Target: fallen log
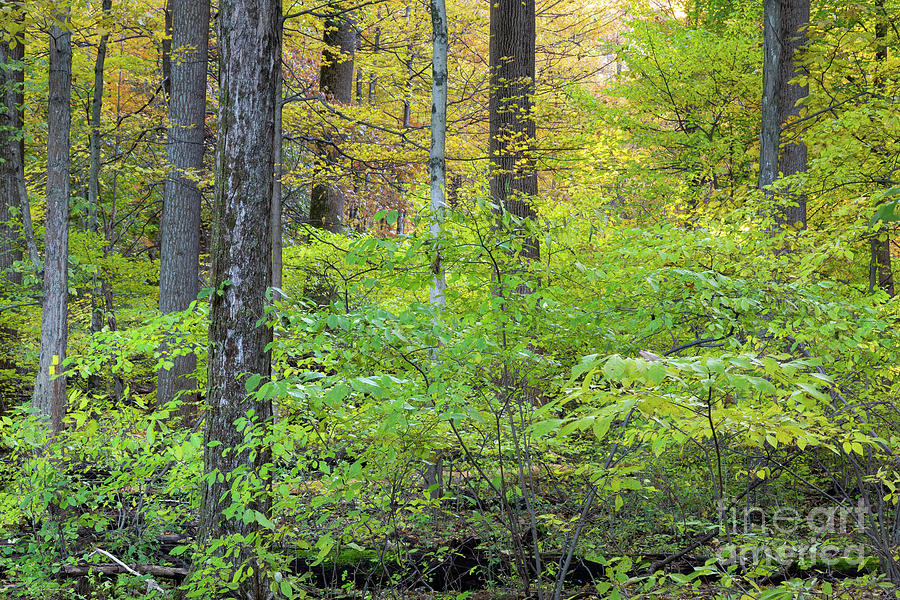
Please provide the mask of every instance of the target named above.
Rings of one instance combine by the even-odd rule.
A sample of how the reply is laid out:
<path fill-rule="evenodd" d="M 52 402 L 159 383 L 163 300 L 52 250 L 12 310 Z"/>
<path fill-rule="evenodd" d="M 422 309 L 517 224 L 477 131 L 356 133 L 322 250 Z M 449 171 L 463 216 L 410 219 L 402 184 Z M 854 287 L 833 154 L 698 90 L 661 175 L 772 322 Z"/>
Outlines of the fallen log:
<path fill-rule="evenodd" d="M 85 576 L 91 573 L 100 573 L 106 575 L 114 575 L 126 573 L 145 575 L 168 579 L 185 579 L 189 573 L 188 569 L 158 565 L 140 564 L 131 566 L 130 569 L 114 563 L 107 563 L 103 564 L 79 565 L 62 565 L 58 576 L 67 577 L 76 577 Z"/>

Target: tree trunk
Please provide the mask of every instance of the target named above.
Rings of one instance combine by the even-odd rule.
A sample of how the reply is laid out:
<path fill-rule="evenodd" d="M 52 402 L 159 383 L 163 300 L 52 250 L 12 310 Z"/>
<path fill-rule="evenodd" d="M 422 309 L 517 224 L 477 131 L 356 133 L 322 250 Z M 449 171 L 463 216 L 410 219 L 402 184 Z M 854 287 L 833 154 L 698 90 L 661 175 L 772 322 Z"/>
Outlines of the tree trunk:
<path fill-rule="evenodd" d="M 173 26 L 172 19 L 172 0 L 166 0 L 164 11 L 164 18 L 165 36 L 162 41 L 161 64 L 162 85 L 167 102 L 171 94 L 171 72 L 172 30 Z"/>
<path fill-rule="evenodd" d="M 18 167 L 15 161 L 16 155 L 14 147 L 18 145 L 18 136 L 20 131 L 15 129 L 16 110 L 14 106 L 10 106 L 10 97 L 14 95 L 16 71 L 7 66 L 12 58 L 9 43 L 0 42 L 0 60 L 4 65 L 1 74 L 4 98 L 3 113 L 0 117 L 0 173 L 0 272 L 5 280 L 15 284 L 22 284 L 22 273 L 12 271 L 14 263 L 21 260 L 23 255 L 19 223 L 16 212 L 20 205 L 16 175 Z"/>
<path fill-rule="evenodd" d="M 806 28 L 810 18 L 810 0 L 781 0 L 782 40 L 782 58 L 780 65 L 779 83 L 782 87 L 779 108 L 779 123 L 782 129 L 783 146 L 779 161 L 779 169 L 783 177 L 807 171 L 807 148 L 802 139 L 802 128 L 783 129 L 790 121 L 800 116 L 801 107 L 799 103 L 808 96 L 809 86 L 789 82 L 795 77 L 807 74 L 800 61 L 807 44 Z M 797 194 L 788 190 L 780 204 L 780 209 L 776 214 L 781 228 L 794 229 L 806 229 L 806 194 Z"/>
<path fill-rule="evenodd" d="M 202 483 L 199 541 L 205 546 L 217 538 L 240 535 L 238 545 L 228 544 L 229 555 L 223 557 L 234 571 L 240 567 L 245 574 L 229 597 L 258 600 L 269 597 L 270 589 L 257 561 L 253 544 L 264 545 L 264 540 L 256 536 L 261 527 L 255 519 L 241 519 L 247 509 L 268 516 L 271 505 L 259 473 L 260 466 L 270 461 L 270 452 L 264 448 L 244 446 L 249 429 L 240 432 L 236 424 L 253 410 L 253 422 L 265 428 L 272 424 L 272 403 L 247 394 L 244 377 L 253 374 L 269 378 L 271 329 L 262 324 L 267 303 L 265 293 L 271 277 L 270 215 L 273 189 L 276 88 L 281 52 L 281 0 L 222 0 L 218 20 L 220 68 L 216 198 L 213 231 L 213 281 L 217 292 L 211 296 L 208 371 L 208 411 L 206 417 L 204 466 L 207 474 Z M 226 516 L 234 501 L 230 490 L 240 488 L 245 481 L 254 492 L 237 513 Z"/>
<path fill-rule="evenodd" d="M 433 283 L 430 293 L 430 304 L 440 311 L 445 305 L 445 291 L 446 283 L 444 270 L 442 265 L 440 244 L 444 214 L 446 206 L 445 194 L 446 176 L 445 143 L 447 121 L 448 37 L 447 17 L 445 0 L 431 0 L 430 5 L 433 33 L 432 86 L 432 104 L 430 130 L 430 149 L 429 164 L 430 186 L 430 199 L 432 215 L 431 233 L 434 244 L 434 259 L 432 265 Z"/>
<path fill-rule="evenodd" d="M 283 139 L 283 71 L 280 55 L 276 91 L 274 149 L 275 175 L 273 185 L 271 218 L 272 252 L 272 274 L 271 287 L 281 289 L 283 285 L 283 243 L 282 220 L 282 186 L 283 166 L 282 161 Z"/>
<path fill-rule="evenodd" d="M 780 127 L 779 117 L 780 93 L 781 89 L 778 80 L 782 71 L 781 64 L 782 59 L 780 35 L 782 27 L 781 0 L 764 0 L 764 14 L 763 47 L 764 55 L 762 79 L 763 92 L 762 97 L 760 147 L 759 188 L 769 197 L 772 191 L 765 189 L 773 184 L 778 174 Z"/>
<path fill-rule="evenodd" d="M 171 0 L 172 28 L 171 95 L 169 101 L 170 126 L 168 135 L 167 158 L 170 170 L 165 183 L 165 196 L 161 222 L 160 287 L 159 308 L 162 313 L 182 311 L 198 298 L 199 286 L 200 219 L 202 196 L 197 181 L 203 169 L 210 7 L 209 0 Z M 196 355 L 174 356 L 172 370 L 160 369 L 157 398 L 161 404 L 171 401 L 179 391 L 193 389 L 197 385 L 190 375 L 196 367 Z M 184 397 L 186 415 L 192 414 L 196 399 Z"/>
<path fill-rule="evenodd" d="M 90 128 L 89 144 L 90 160 L 88 190 L 89 230 L 95 234 L 99 234 L 98 214 L 101 209 L 100 178 L 101 162 L 100 146 L 104 83 L 104 71 L 109 35 L 104 32 L 99 41 L 95 65 L 93 95 L 90 116 Z M 91 307 L 92 312 L 91 323 L 92 334 L 102 331 L 105 301 L 104 283 L 96 272 L 92 276 Z M 100 375 L 94 372 L 88 379 L 89 390 L 96 391 L 100 384 Z M 103 19 L 107 19 L 111 9 L 112 0 L 103 0 L 101 7 Z M 108 245 L 104 244 L 106 250 Z"/>
<path fill-rule="evenodd" d="M 352 97 L 354 58 L 356 35 L 352 18 L 345 12 L 328 17 L 325 21 L 324 44 L 320 74 L 320 90 L 326 97 L 326 101 L 333 101 L 346 105 L 351 103 Z M 345 195 L 337 186 L 324 183 L 315 183 L 311 189 L 309 222 L 312 226 L 337 233 L 343 228 L 345 206 Z M 333 132 L 326 132 L 323 136 L 326 141 L 322 150 L 323 159 L 326 164 L 332 164 L 336 159 L 336 153 L 332 147 Z"/>
<path fill-rule="evenodd" d="M 799 63 L 799 54 L 806 46 L 805 28 L 810 20 L 809 0 L 764 0 L 764 53 L 759 186 L 768 196 L 774 192 L 765 189 L 777 179 L 779 172 L 785 176 L 807 171 L 807 149 L 801 138 L 802 129 L 790 129 L 790 120 L 799 116 L 801 108 L 797 103 L 808 95 L 808 86 L 788 83 L 792 78 L 804 72 Z M 777 230 L 806 228 L 806 195 L 792 193 L 788 190 L 778 194 L 784 196 L 778 200 L 774 216 Z M 790 140 L 779 153 L 782 137 Z"/>
<path fill-rule="evenodd" d="M 23 132 L 18 137 L 18 143 L 9 146 L 15 167 L 15 175 L 22 221 L 23 233 L 30 262 L 39 277 L 42 268 L 31 218 L 30 206 L 25 177 L 24 99 L 24 86 L 25 70 L 24 66 L 25 50 L 25 43 L 23 33 L 22 31 L 15 48 L 10 48 L 11 58 L 22 63 L 14 77 L 17 83 L 13 98 L 7 97 L 6 102 L 8 106 L 15 104 L 16 117 L 13 124 L 17 131 Z M 20 11 L 18 19 L 24 21 L 25 17 L 24 9 L 21 9 L 21 0 L 15 0 L 14 4 Z"/>
<path fill-rule="evenodd" d="M 870 294 L 877 287 L 881 288 L 892 298 L 895 294 L 895 290 L 891 259 L 891 229 L 881 222 L 878 232 L 870 238 Z M 881 14 L 875 28 L 876 41 L 875 68 L 880 68 L 887 59 L 888 51 L 885 41 L 888 29 L 889 17 L 884 10 L 884 0 L 878 0 L 877 6 Z M 875 88 L 883 92 L 883 79 L 875 77 Z"/>
<path fill-rule="evenodd" d="M 7 40 L 8 31 L 0 41 L 0 61 L 3 65 L 0 75 L 0 88 L 2 92 L 2 114 L 0 118 L 0 209 L 0 271 L 4 271 L 6 280 L 17 285 L 22 283 L 21 273 L 15 273 L 10 270 L 15 262 L 22 259 L 23 236 L 20 227 L 22 220 L 15 215 L 16 211 L 22 211 L 21 217 L 28 208 L 27 194 L 23 200 L 18 177 L 24 181 L 24 162 L 20 151 L 23 137 L 22 90 L 24 79 L 24 38 L 21 33 Z M 16 6 L 9 2 L 0 2 L 1 6 Z"/>
<path fill-rule="evenodd" d="M 869 285 L 869 293 L 873 293 L 876 288 L 884 290 L 892 298 L 895 294 L 895 289 L 892 268 L 890 229 L 882 222 L 878 231 L 870 239 L 870 262 Z"/>
<path fill-rule="evenodd" d="M 506 211 L 520 218 L 533 219 L 537 216 L 530 199 L 538 194 L 538 185 L 533 156 L 535 125 L 532 113 L 532 98 L 535 76 L 535 0 L 497 0 L 491 3 L 490 16 L 490 56 L 491 82 L 489 103 L 490 121 L 490 135 L 489 148 L 491 163 L 490 191 L 492 200 L 497 210 Z M 522 256 L 535 260 L 539 258 L 539 243 L 534 237 L 523 239 Z"/>
<path fill-rule="evenodd" d="M 66 383 L 62 365 L 66 355 L 67 335 L 68 259 L 68 233 L 70 182 L 70 152 L 72 48 L 66 15 L 57 15 L 60 24 L 50 27 L 47 175 L 46 194 L 47 209 L 45 247 L 44 292 L 39 366 L 32 404 L 39 415 L 48 421 L 54 434 L 61 430 L 66 401 Z"/>

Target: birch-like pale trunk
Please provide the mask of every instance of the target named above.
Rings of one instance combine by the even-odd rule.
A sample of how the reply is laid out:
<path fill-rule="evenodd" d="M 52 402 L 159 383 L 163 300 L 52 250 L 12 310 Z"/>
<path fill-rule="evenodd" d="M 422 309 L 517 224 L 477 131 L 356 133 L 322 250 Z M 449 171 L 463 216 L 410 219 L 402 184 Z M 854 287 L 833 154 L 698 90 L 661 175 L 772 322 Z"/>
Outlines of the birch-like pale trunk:
<path fill-rule="evenodd" d="M 47 204 L 41 340 L 39 364 L 33 398 L 33 406 L 37 413 L 49 423 L 52 433 L 60 432 L 66 405 L 66 380 L 63 369 L 67 346 L 68 266 L 68 230 L 69 220 L 72 47 L 67 14 L 57 15 L 58 23 L 50 27 L 47 168 L 46 200 Z"/>
<path fill-rule="evenodd" d="M 430 7 L 433 31 L 432 106 L 431 112 L 429 170 L 430 180 L 430 204 L 432 215 L 430 230 L 434 246 L 434 259 L 432 265 L 433 284 L 430 293 L 430 305 L 439 310 L 444 307 L 446 282 L 445 275 L 441 260 L 441 243 L 442 228 L 446 204 L 445 195 L 446 166 L 445 155 L 445 144 L 447 120 L 448 36 L 447 17 L 445 0 L 431 0 Z"/>

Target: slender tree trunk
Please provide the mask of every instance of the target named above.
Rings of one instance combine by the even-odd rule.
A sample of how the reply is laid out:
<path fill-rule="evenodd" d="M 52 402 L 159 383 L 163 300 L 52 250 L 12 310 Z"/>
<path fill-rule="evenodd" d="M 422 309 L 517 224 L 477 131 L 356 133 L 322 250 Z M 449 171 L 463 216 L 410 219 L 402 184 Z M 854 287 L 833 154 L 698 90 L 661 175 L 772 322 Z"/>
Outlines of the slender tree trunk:
<path fill-rule="evenodd" d="M 869 284 L 869 292 L 872 293 L 876 288 L 884 290 L 892 298 L 895 294 L 895 290 L 892 266 L 890 230 L 885 224 L 881 223 L 878 230 L 870 239 L 870 261 Z"/>
<path fill-rule="evenodd" d="M 782 27 L 781 0 L 764 0 L 763 63 L 763 86 L 761 119 L 759 188 L 768 195 L 772 193 L 767 188 L 773 184 L 778 174 L 778 165 L 780 132 L 779 111 L 780 99 L 779 94 L 781 89 L 778 80 L 782 71 L 781 64 L 782 58 L 780 34 Z"/>
<path fill-rule="evenodd" d="M 490 16 L 490 58 L 491 82 L 489 103 L 490 119 L 490 138 L 489 147 L 491 162 L 490 192 L 492 201 L 497 209 L 525 219 L 533 219 L 537 216 L 530 199 L 538 194 L 537 176 L 532 155 L 535 136 L 535 124 L 532 112 L 532 99 L 535 77 L 535 0 L 497 0 L 491 3 Z M 532 236 L 523 240 L 522 257 L 539 259 L 539 243 Z"/>
<path fill-rule="evenodd" d="M 354 58 L 356 35 L 352 18 L 346 13 L 339 13 L 326 19 L 323 40 L 325 44 L 320 72 L 320 90 L 326 97 L 326 101 L 333 101 L 346 105 L 351 103 L 352 97 Z M 315 183 L 311 189 L 309 222 L 312 226 L 334 232 L 340 232 L 343 226 L 345 207 L 345 196 L 338 186 L 325 183 Z M 323 159 L 326 164 L 331 164 L 337 159 L 337 154 L 331 146 L 334 136 L 332 132 L 325 132 L 326 143 L 322 150 Z"/>
<path fill-rule="evenodd" d="M 171 170 L 166 178 L 164 203 L 161 221 L 160 285 L 159 309 L 163 313 L 183 311 L 196 299 L 199 291 L 199 260 L 202 195 L 197 181 L 203 169 L 210 6 L 209 0 L 171 0 L 172 22 L 171 94 L 169 102 L 170 125 L 168 137 L 167 160 Z M 160 370 L 157 397 L 159 404 L 171 401 L 178 391 L 194 389 L 196 382 L 190 375 L 196 367 L 196 355 L 174 356 L 172 369 Z M 196 398 L 182 397 L 185 402 L 184 415 L 191 415 Z"/>
<path fill-rule="evenodd" d="M 24 171 L 24 165 L 19 158 L 19 151 L 22 135 L 22 106 L 21 96 L 24 71 L 21 64 L 24 57 L 24 40 L 22 34 L 10 36 L 7 30 L 0 40 L 0 60 L 2 67 L 0 74 L 0 97 L 2 101 L 0 119 L 0 215 L 0 270 L 4 279 L 11 283 L 19 285 L 23 282 L 22 274 L 12 270 L 14 263 L 22 259 L 23 238 L 21 228 L 22 220 L 16 214 L 16 209 L 27 208 L 27 197 L 22 201 L 18 181 L 19 170 Z M 19 344 L 19 336 L 17 330 L 3 325 L 0 329 L 0 368 L 14 370 L 17 366 L 14 358 L 15 350 Z M 17 390 L 4 389 L 0 395 L 0 416 L 16 401 L 12 396 L 17 395 Z M 0 7 L 10 6 L 9 2 L 2 2 Z"/>
<path fill-rule="evenodd" d="M 0 86 L 2 101 L 0 120 L 0 214 L 0 270 L 6 271 L 5 278 L 12 283 L 22 284 L 22 274 L 10 271 L 14 263 L 22 259 L 23 239 L 22 224 L 30 228 L 30 209 L 24 185 L 23 136 L 23 101 L 24 67 L 24 37 L 21 32 L 7 39 L 8 33 L 0 41 L 0 62 L 3 66 L 0 75 Z M 36 269 L 39 261 L 35 244 L 33 255 L 30 251 L 35 239 L 30 231 L 29 255 Z M 0 7 L 10 7 L 18 13 L 19 5 L 7 0 L 0 3 Z M 16 216 L 16 211 L 20 211 L 20 215 Z"/>
<path fill-rule="evenodd" d="M 31 217 L 30 205 L 25 177 L 25 141 L 24 134 L 19 136 L 18 143 L 11 147 L 16 167 L 15 174 L 21 213 L 24 237 L 30 262 L 39 276 L 42 270 L 42 264 L 39 253 Z M 18 57 L 17 60 L 23 61 L 23 65 L 16 76 L 18 83 L 15 99 L 17 110 L 15 126 L 17 130 L 24 131 L 24 56 L 25 47 L 23 39 L 12 52 L 13 56 Z M 24 11 L 21 17 L 24 21 Z"/>
<path fill-rule="evenodd" d="M 368 104 L 374 104 L 377 83 L 377 79 L 374 71 L 369 75 L 367 97 Z M 374 41 L 374 45 L 372 50 L 373 54 L 380 52 L 381 31 L 380 28 L 376 28 Z"/>
<path fill-rule="evenodd" d="M 280 55 L 276 91 L 274 149 L 275 175 L 273 185 L 271 219 L 272 251 L 272 276 L 271 287 L 281 289 L 283 284 L 283 243 L 282 220 L 282 186 L 283 166 L 282 161 L 283 139 L 283 71 Z"/>
<path fill-rule="evenodd" d="M 58 15 L 59 24 L 50 27 L 47 172 L 46 198 L 47 208 L 45 248 L 44 291 L 39 367 L 32 403 L 39 415 L 48 421 L 53 433 L 60 432 L 66 403 L 66 383 L 62 365 L 66 357 L 67 335 L 68 267 L 68 246 L 70 149 L 72 50 L 66 15 Z"/>
<path fill-rule="evenodd" d="M 433 33 L 432 74 L 432 108 L 431 112 L 429 169 L 430 181 L 430 199 L 432 215 L 431 233 L 434 243 L 434 259 L 432 265 L 433 282 L 430 294 L 430 304 L 439 310 L 444 307 L 446 282 L 444 270 L 441 261 L 441 244 L 442 228 L 446 203 L 445 196 L 446 176 L 445 143 L 447 121 L 448 37 L 447 15 L 445 0 L 431 0 L 430 5 Z"/>
<path fill-rule="evenodd" d="M 104 32 L 99 41 L 94 72 L 94 83 L 90 119 L 90 132 L 89 141 L 90 161 L 88 191 L 89 230 L 99 237 L 98 214 L 101 209 L 100 179 L 101 161 L 100 147 L 104 84 L 104 71 L 109 35 Z M 104 288 L 107 287 L 98 274 L 94 273 L 92 277 L 91 307 L 92 311 L 91 326 L 92 333 L 102 331 L 105 302 Z M 113 0 L 102 0 L 101 10 L 104 21 L 108 18 Z M 99 375 L 91 374 L 88 383 L 90 389 L 96 390 L 100 383 Z"/>
<path fill-rule="evenodd" d="M 22 284 L 22 274 L 12 271 L 14 263 L 22 259 L 22 237 L 20 233 L 19 220 L 14 214 L 21 204 L 18 195 L 16 153 L 15 148 L 18 144 L 19 130 L 15 129 L 15 124 L 17 109 L 15 105 L 16 70 L 9 66 L 14 59 L 8 42 L 0 42 L 0 60 L 3 64 L 2 73 L 3 113 L 0 117 L 0 173 L 0 270 L 4 279 L 15 284 Z"/>
<path fill-rule="evenodd" d="M 267 517 L 271 507 L 259 469 L 272 458 L 267 448 L 242 446 L 250 429 L 241 431 L 235 424 L 252 412 L 254 422 L 265 428 L 272 424 L 272 400 L 260 400 L 246 392 L 245 375 L 269 377 L 271 329 L 263 324 L 267 303 L 265 292 L 271 277 L 271 215 L 274 167 L 274 151 L 277 74 L 280 67 L 282 0 L 222 0 L 218 17 L 220 65 L 216 198 L 213 231 L 213 280 L 217 293 L 211 297 L 208 371 L 208 410 L 206 416 L 204 468 L 207 475 L 202 482 L 199 541 L 205 546 L 218 537 L 242 536 L 240 544 L 228 546 L 229 554 L 222 557 L 234 569 L 242 568 L 244 577 L 229 597 L 251 600 L 270 598 L 269 586 L 256 559 L 254 544 L 265 545 L 258 520 L 241 518 L 246 509 Z M 241 489 L 244 481 L 260 494 L 250 496 L 237 514 L 225 512 L 236 502 L 230 490 Z"/>
<path fill-rule="evenodd" d="M 870 294 L 877 287 L 881 288 L 892 298 L 895 294 L 895 288 L 892 268 L 891 245 L 891 229 L 884 223 L 880 223 L 878 231 L 870 239 Z M 888 51 L 885 41 L 888 29 L 889 17 L 884 10 L 884 0 L 878 0 L 877 5 L 879 10 L 878 21 L 875 28 L 876 41 L 875 68 L 879 68 L 887 61 Z M 875 88 L 882 92 L 884 88 L 883 81 L 880 77 L 875 77 Z"/>
<path fill-rule="evenodd" d="M 165 29 L 165 36 L 162 41 L 161 66 L 162 84 L 166 100 L 171 96 L 171 77 L 172 31 L 173 27 L 172 14 L 172 0 L 166 0 L 164 9 Z"/>

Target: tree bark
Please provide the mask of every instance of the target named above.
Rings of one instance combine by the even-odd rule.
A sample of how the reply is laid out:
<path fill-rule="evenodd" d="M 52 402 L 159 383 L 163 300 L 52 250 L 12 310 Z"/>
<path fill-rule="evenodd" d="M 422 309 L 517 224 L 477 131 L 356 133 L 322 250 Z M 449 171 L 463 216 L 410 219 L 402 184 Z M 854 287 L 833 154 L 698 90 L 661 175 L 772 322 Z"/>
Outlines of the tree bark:
<path fill-rule="evenodd" d="M 781 175 L 786 176 L 807 171 L 807 149 L 801 138 L 802 130 L 788 130 L 784 128 L 794 118 L 800 115 L 801 107 L 797 104 L 808 95 L 808 85 L 789 83 L 791 79 L 806 72 L 800 64 L 800 54 L 806 46 L 807 40 L 805 29 L 809 22 L 810 10 L 809 0 L 764 0 L 764 52 L 759 187 L 769 196 L 774 192 L 766 189 Z M 776 229 L 804 229 L 806 225 L 806 196 L 786 190 L 780 192 L 774 216 Z M 784 140 L 788 140 L 783 149 L 779 151 Z"/>
<path fill-rule="evenodd" d="M 870 283 L 869 292 L 872 293 L 876 287 L 882 289 L 892 298 L 895 294 L 895 288 L 892 267 L 891 244 L 891 228 L 881 222 L 875 235 L 870 238 Z M 880 13 L 875 28 L 876 41 L 875 68 L 880 68 L 887 59 L 888 51 L 885 41 L 888 29 L 889 17 L 884 10 L 884 0 L 878 0 L 877 5 Z M 883 91 L 883 81 L 879 76 L 874 79 L 876 89 Z"/>
<path fill-rule="evenodd" d="M 94 82 L 90 118 L 89 152 L 90 156 L 88 192 L 89 228 L 95 235 L 99 234 L 98 215 L 101 209 L 100 177 L 101 163 L 101 155 L 100 151 L 102 114 L 104 87 L 104 71 L 109 37 L 109 33 L 103 33 L 99 41 L 94 71 Z M 105 301 L 104 289 L 107 285 L 96 272 L 92 276 L 91 309 L 91 332 L 96 333 L 102 331 Z M 88 388 L 95 391 L 100 385 L 100 374 L 92 374 L 88 380 Z M 108 18 L 113 0 L 102 0 L 101 11 L 104 21 Z M 104 255 L 108 253 L 109 245 L 104 243 Z"/>
<path fill-rule="evenodd" d="M 11 271 L 14 263 L 21 260 L 23 255 L 18 220 L 15 216 L 16 210 L 21 204 L 18 194 L 16 154 L 15 150 L 21 130 L 15 126 L 19 112 L 16 101 L 19 70 L 10 65 L 18 59 L 15 51 L 24 48 L 19 42 L 14 50 L 8 40 L 1 40 L 0 45 L 0 60 L 3 64 L 3 71 L 0 75 L 3 97 L 3 113 L 0 117 L 0 173 L 0 270 L 7 281 L 16 284 L 22 284 L 22 274 Z"/>
<path fill-rule="evenodd" d="M 23 235 L 21 228 L 26 216 L 24 211 L 29 210 L 27 192 L 23 198 L 24 186 L 19 186 L 20 177 L 24 183 L 24 164 L 21 148 L 23 144 L 23 99 L 24 69 L 22 63 L 24 59 L 24 36 L 20 33 L 8 40 L 8 31 L 0 42 L 0 61 L 3 65 L 0 81 L 2 92 L 2 114 L 0 118 L 0 210 L 0 271 L 5 271 L 5 280 L 17 284 L 22 284 L 22 275 L 10 270 L 15 262 L 22 259 Z M 15 2 L 3 1 L 0 6 L 11 6 L 15 9 L 19 8 Z M 21 212 L 17 217 L 16 210 Z"/>
<path fill-rule="evenodd" d="M 33 405 L 38 414 L 49 422 L 52 434 L 60 431 L 66 403 L 66 382 L 62 364 L 66 357 L 67 335 L 68 267 L 68 236 L 70 181 L 70 151 L 72 54 L 71 35 L 68 30 L 67 15 L 57 15 L 58 23 L 50 28 L 47 172 L 46 197 L 47 209 L 45 247 L 44 292 L 39 365 L 33 399 Z"/>
<path fill-rule="evenodd" d="M 325 30 L 323 36 L 324 46 L 320 71 L 320 90 L 326 97 L 326 101 L 333 101 L 345 105 L 350 104 L 352 99 L 354 56 L 356 41 L 356 35 L 352 18 L 345 12 L 339 12 L 325 19 Z M 338 186 L 317 182 L 311 188 L 309 222 L 312 226 L 337 233 L 341 231 L 344 222 L 345 196 Z M 325 132 L 326 141 L 322 153 L 324 164 L 333 164 L 336 159 L 336 153 L 331 146 L 334 136 L 333 132 Z"/>
<path fill-rule="evenodd" d="M 764 0 L 763 29 L 763 83 L 761 118 L 759 187 L 768 197 L 772 193 L 767 188 L 773 184 L 778 174 L 778 165 L 780 132 L 779 111 L 781 89 L 778 79 L 782 71 L 781 64 L 782 58 L 780 37 L 782 28 L 781 0 Z"/>
<path fill-rule="evenodd" d="M 869 293 L 873 293 L 876 288 L 884 290 L 892 298 L 895 294 L 895 290 L 892 266 L 890 230 L 885 224 L 881 223 L 878 230 L 870 239 L 870 261 L 869 284 Z"/>
<path fill-rule="evenodd" d="M 438 310 L 444 308 L 446 283 L 444 270 L 441 261 L 441 250 L 440 245 L 446 201 L 445 197 L 446 177 L 445 143 L 447 122 L 448 36 L 447 16 L 445 0 L 431 0 L 430 6 L 433 34 L 432 67 L 432 104 L 430 130 L 430 154 L 429 159 L 430 197 L 432 220 L 430 229 L 434 245 L 434 259 L 432 265 L 433 284 L 430 293 L 430 304 Z"/>
<path fill-rule="evenodd" d="M 185 310 L 197 297 L 199 290 L 200 223 L 202 195 L 197 181 L 203 169 L 210 7 L 209 0 L 171 0 L 172 26 L 171 95 L 169 101 L 170 126 L 168 135 L 167 158 L 170 170 L 165 183 L 165 196 L 161 221 L 160 286 L 159 309 L 163 314 Z M 196 388 L 195 380 L 189 376 L 197 366 L 194 354 L 173 357 L 173 368 L 160 370 L 157 397 L 160 404 L 173 400 L 177 392 Z M 184 397 L 185 406 L 184 414 L 190 414 L 197 399 Z"/>
<path fill-rule="evenodd" d="M 13 124 L 17 130 L 24 133 L 18 137 L 18 143 L 10 146 L 13 161 L 16 166 L 15 175 L 22 221 L 23 233 L 29 259 L 39 277 L 42 270 L 42 266 L 31 218 L 30 205 L 25 177 L 24 99 L 24 88 L 25 70 L 24 66 L 25 50 L 24 32 L 20 32 L 20 37 L 15 49 L 11 48 L 11 56 L 23 63 L 15 77 L 17 84 L 13 98 L 5 100 L 10 107 L 14 101 L 16 108 L 16 117 Z M 25 13 L 20 0 L 13 0 L 15 7 L 21 11 L 18 18 L 24 21 Z"/>
<path fill-rule="evenodd" d="M 164 18 L 165 36 L 162 41 L 161 64 L 162 85 L 167 102 L 171 94 L 171 72 L 172 30 L 173 26 L 172 19 L 172 0 L 166 0 L 164 8 Z"/>
<path fill-rule="evenodd" d="M 274 151 L 275 174 L 273 185 L 271 218 L 272 252 L 272 274 L 271 287 L 281 289 L 283 285 L 283 243 L 282 220 L 282 187 L 283 165 L 282 161 L 283 139 L 283 72 L 281 56 L 278 57 L 279 65 L 277 77 L 275 115 Z"/>
<path fill-rule="evenodd" d="M 490 133 L 489 149 L 491 162 L 490 191 L 492 200 L 497 210 L 506 211 L 519 218 L 533 219 L 537 216 L 530 199 L 538 194 L 538 185 L 533 156 L 535 133 L 535 124 L 532 112 L 532 99 L 535 77 L 535 0 L 497 0 L 491 3 L 490 16 L 490 58 L 491 82 L 489 103 Z M 522 257 L 538 260 L 539 256 L 539 243 L 534 237 L 523 238 Z"/>
<path fill-rule="evenodd" d="M 253 547 L 265 541 L 255 536 L 261 527 L 256 520 L 240 518 L 249 510 L 268 516 L 271 503 L 259 474 L 260 466 L 270 461 L 271 453 L 265 447 L 246 447 L 248 428 L 240 432 L 236 424 L 251 412 L 257 426 L 270 427 L 272 419 L 272 403 L 247 394 L 244 377 L 252 374 L 269 377 L 271 329 L 262 323 L 267 303 L 265 292 L 271 277 L 270 213 L 272 204 L 277 76 L 281 57 L 281 0 L 222 0 L 218 20 L 220 67 L 216 198 L 213 231 L 213 281 L 217 292 L 211 296 L 208 371 L 208 409 L 206 417 L 204 464 L 206 475 L 201 486 L 200 543 L 207 546 L 213 539 L 231 536 L 240 540 L 236 548 L 229 542 L 230 555 L 223 557 L 234 569 L 242 568 L 244 576 L 230 596 L 244 599 L 263 600 L 271 593 L 264 575 L 259 567 Z M 245 482 L 255 491 L 236 514 L 226 512 L 235 501 L 230 491 L 241 488 Z"/>
<path fill-rule="evenodd" d="M 779 108 L 779 123 L 782 130 L 782 148 L 779 160 L 779 169 L 783 177 L 807 171 L 807 148 L 802 139 L 802 129 L 796 128 L 786 131 L 782 128 L 792 120 L 800 116 L 801 109 L 800 102 L 808 96 L 809 90 L 808 84 L 788 83 L 795 77 L 808 74 L 801 63 L 801 55 L 807 44 L 806 28 L 810 18 L 810 0 L 782 0 L 782 59 L 780 65 L 781 71 L 779 82 L 782 87 Z M 805 195 L 787 190 L 777 216 L 780 227 L 790 229 L 805 229 L 807 224 L 806 205 L 807 200 Z"/>

